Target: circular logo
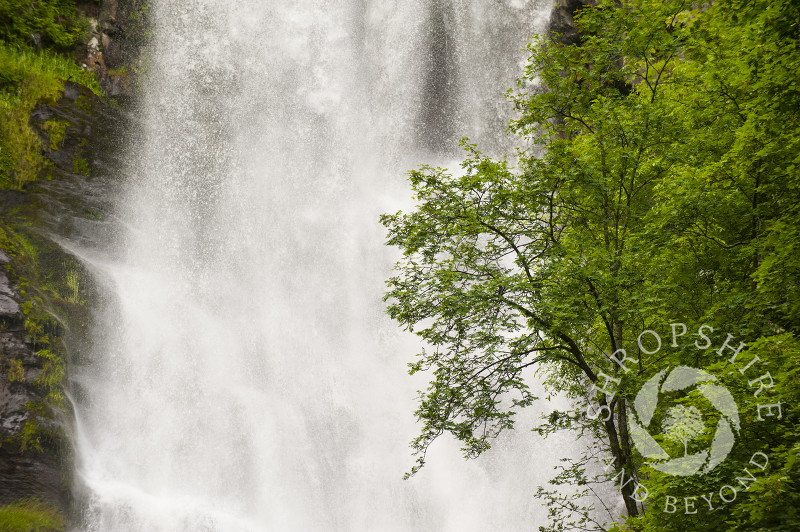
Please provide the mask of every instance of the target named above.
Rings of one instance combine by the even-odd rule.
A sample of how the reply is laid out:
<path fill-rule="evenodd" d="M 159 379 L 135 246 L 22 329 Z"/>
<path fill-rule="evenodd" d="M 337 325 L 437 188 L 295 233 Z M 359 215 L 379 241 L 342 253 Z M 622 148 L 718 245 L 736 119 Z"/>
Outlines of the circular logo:
<path fill-rule="evenodd" d="M 632 440 L 643 456 L 650 460 L 650 466 L 659 471 L 672 475 L 681 476 L 702 475 L 712 470 L 724 460 L 732 449 L 735 439 L 734 431 L 739 433 L 740 425 L 737 405 L 728 389 L 716 383 L 716 377 L 702 370 L 685 366 L 677 366 L 668 373 L 661 371 L 648 380 L 639 391 L 633 404 L 634 416 L 629 417 L 629 429 Z M 705 397 L 720 414 L 710 448 L 688 454 L 688 444 L 705 430 L 705 423 L 701 411 L 693 406 L 676 405 L 668 409 L 661 424 L 665 438 L 682 443 L 684 448 L 684 456 L 672 458 L 653 437 L 649 430 L 662 393 L 683 391 L 693 387 Z"/>

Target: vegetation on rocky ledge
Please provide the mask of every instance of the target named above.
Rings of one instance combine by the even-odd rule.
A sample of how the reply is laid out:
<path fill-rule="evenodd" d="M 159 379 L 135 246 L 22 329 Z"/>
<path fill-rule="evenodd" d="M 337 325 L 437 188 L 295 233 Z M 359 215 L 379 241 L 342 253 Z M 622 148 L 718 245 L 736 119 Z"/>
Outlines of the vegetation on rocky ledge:
<path fill-rule="evenodd" d="M 82 69 L 71 60 L 61 55 L 49 51 L 36 52 L 29 48 L 13 46 L 0 41 L 0 189 L 21 189 L 26 182 L 48 176 L 48 162 L 42 154 L 42 138 L 29 126 L 30 115 L 38 105 L 55 103 L 63 91 L 65 80 L 73 81 L 89 88 L 99 95 L 101 90 L 94 74 Z M 63 132 L 53 128 L 49 142 L 57 143 Z"/>
<path fill-rule="evenodd" d="M 20 312 L 3 314 L 1 328 L 6 346 L 17 346 L 3 352 L 0 361 L 6 388 L 10 393 L 27 399 L 23 412 L 14 412 L 14 424 L 6 424 L 0 443 L 4 462 L 15 463 L 19 460 L 40 461 L 49 478 L 20 480 L 33 487 L 17 493 L 21 500 L 8 499 L 14 491 L 12 483 L 3 489 L 3 502 L 11 503 L 0 507 L 0 529 L 12 531 L 63 530 L 65 502 L 71 480 L 71 450 L 64 428 L 68 425 L 63 387 L 67 349 L 63 339 L 65 327 L 85 319 L 81 268 L 41 229 L 41 203 L 32 184 L 57 177 L 58 170 L 48 154 L 58 152 L 68 139 L 76 136 L 75 123 L 55 117 L 36 126 L 31 115 L 42 106 L 55 106 L 62 97 L 66 82 L 73 82 L 88 88 L 98 96 L 103 92 L 94 74 L 75 63 L 76 47 L 85 46 L 89 24 L 72 0 L 25 2 L 18 0 L 0 0 L 0 196 L 0 248 L 5 258 L 9 285 L 4 290 L 14 290 Z M 89 174 L 88 162 L 75 154 L 74 173 Z"/>

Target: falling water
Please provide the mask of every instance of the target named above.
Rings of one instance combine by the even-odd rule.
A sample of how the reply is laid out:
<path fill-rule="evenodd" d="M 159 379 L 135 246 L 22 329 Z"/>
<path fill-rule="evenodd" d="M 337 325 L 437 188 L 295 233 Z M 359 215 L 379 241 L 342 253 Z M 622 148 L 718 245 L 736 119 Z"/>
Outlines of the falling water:
<path fill-rule="evenodd" d="M 395 254 L 384 247 L 378 213 L 409 207 L 404 171 L 424 162 L 444 164 L 458 158 L 457 138 L 468 135 L 491 153 L 506 148 L 501 132 L 510 113 L 501 96 L 521 71 L 524 43 L 545 24 L 551 2 L 530 0 L 299 0 L 292 2 L 249 0 L 154 0 L 153 33 L 141 99 L 139 136 L 130 140 L 128 180 L 116 214 L 123 229 L 108 258 L 95 264 L 108 296 L 98 324 L 91 364 L 73 370 L 77 401 L 78 467 L 85 531 L 324 531 L 519 530 L 536 528 L 546 513 L 531 496 L 536 484 L 546 481 L 557 458 L 526 430 L 506 435 L 483 460 L 463 462 L 456 444 L 443 439 L 431 452 L 428 467 L 408 482 L 400 479 L 413 463 L 407 444 L 418 428 L 413 420 L 414 390 L 425 385 L 405 375 L 419 343 L 385 317 L 381 297 Z"/>

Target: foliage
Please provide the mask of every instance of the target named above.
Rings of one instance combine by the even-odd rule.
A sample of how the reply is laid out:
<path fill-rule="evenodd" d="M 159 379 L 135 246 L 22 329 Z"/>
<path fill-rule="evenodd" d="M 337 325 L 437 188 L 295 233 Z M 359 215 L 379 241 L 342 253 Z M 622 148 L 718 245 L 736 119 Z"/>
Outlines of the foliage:
<path fill-rule="evenodd" d="M 80 274 L 77 268 L 72 264 L 65 260 L 62 264 L 63 270 L 65 273 L 65 284 L 69 291 L 65 299 L 70 302 L 80 304 L 82 301 L 80 297 Z"/>
<path fill-rule="evenodd" d="M 25 331 L 33 345 L 41 370 L 26 371 L 21 360 L 8 360 L 8 379 L 37 392 L 39 398 L 26 403 L 27 419 L 19 432 L 10 435 L 0 443 L 7 453 L 29 454 L 48 453 L 56 458 L 66 479 L 70 469 L 71 452 L 62 423 L 58 422 L 65 406 L 62 388 L 65 377 L 64 359 L 66 352 L 62 339 L 65 325 L 61 320 L 86 318 L 81 297 L 80 268 L 71 258 L 66 273 L 58 267 L 65 258 L 64 251 L 45 236 L 29 228 L 40 216 L 37 196 L 5 192 L 9 189 L 24 190 L 31 181 L 51 176 L 52 164 L 44 156 L 46 149 L 56 150 L 61 148 L 67 135 L 67 123 L 62 120 L 50 120 L 43 125 L 44 139 L 30 126 L 31 114 L 39 105 L 53 105 L 61 96 L 66 80 L 89 87 L 95 94 L 103 95 L 94 73 L 80 68 L 73 59 L 75 47 L 81 45 L 88 26 L 86 20 L 78 15 L 74 0 L 0 0 L 0 194 L 12 201 L 5 201 L 0 226 L 0 248 L 13 259 L 5 268 L 23 300 L 21 305 Z M 17 531 L 46 531 L 64 530 L 64 518 L 48 505 L 37 501 L 23 501 L 0 508 L 0 530 Z M 77 166 L 81 172 L 88 173 L 88 164 L 85 160 Z M 15 208 L 21 198 L 27 199 Z"/>
<path fill-rule="evenodd" d="M 64 399 L 61 387 L 65 375 L 63 361 L 62 357 L 46 349 L 37 352 L 36 355 L 44 360 L 41 376 L 36 380 L 36 384 L 43 389 L 45 395 L 44 399 L 49 404 L 58 406 L 62 405 Z"/>
<path fill-rule="evenodd" d="M 0 507 L 0 530 L 7 532 L 52 532 L 64 529 L 65 523 L 64 517 L 56 510 L 43 502 L 35 500 L 26 500 Z"/>
<path fill-rule="evenodd" d="M 753 388 L 741 380 L 738 371 L 730 372 L 730 364 L 725 361 L 709 366 L 709 370 L 723 376 L 723 383 L 738 399 L 742 424 L 739 440 L 728 459 L 704 477 L 671 477 L 645 467 L 642 474 L 648 477 L 646 482 L 650 492 L 651 511 L 628 521 L 624 530 L 720 530 L 741 531 L 764 530 L 796 530 L 800 524 L 800 516 L 796 510 L 800 485 L 800 473 L 795 466 L 797 453 L 800 448 L 797 413 L 791 407 L 800 397 L 800 380 L 798 376 L 800 357 L 800 341 L 792 335 L 784 334 L 759 339 L 749 347 L 748 354 L 769 361 L 770 374 L 782 376 L 771 393 L 787 406 L 781 419 L 770 419 L 769 424 L 758 420 L 757 402 L 753 396 Z M 729 504 L 722 504 L 718 492 L 721 486 L 728 484 L 740 488 L 735 501 Z M 768 464 L 764 471 L 750 463 L 751 456 L 760 451 L 768 457 Z M 685 497 L 696 497 L 698 514 L 687 514 L 685 510 Z M 678 508 L 674 514 L 666 514 L 662 511 L 667 503 L 667 495 L 675 497 Z M 708 503 L 700 498 L 700 494 L 708 497 L 717 510 L 708 512 Z M 736 478 L 745 478 L 748 486 L 745 490 Z M 752 473 L 754 480 L 746 478 L 745 467 Z"/>
<path fill-rule="evenodd" d="M 78 16 L 74 0 L 0 0 L 0 40 L 13 45 L 65 49 L 71 48 L 86 32 L 88 26 L 85 19 Z"/>
<path fill-rule="evenodd" d="M 684 447 L 684 455 L 688 454 L 687 446 L 689 442 L 693 440 L 703 432 L 705 427 L 701 411 L 697 407 L 691 406 L 677 405 L 669 408 L 667 415 L 662 425 L 666 437 L 675 441 L 682 443 Z"/>
<path fill-rule="evenodd" d="M 0 42 L 0 189 L 20 188 L 27 182 L 37 179 L 49 166 L 41 152 L 42 141 L 29 125 L 30 113 L 40 104 L 54 103 L 63 90 L 64 80 L 72 80 L 88 87 L 99 94 L 100 88 L 92 73 L 83 70 L 66 58 L 49 52 L 36 53 L 29 49 L 11 46 Z"/>
<path fill-rule="evenodd" d="M 56 119 L 47 120 L 43 125 L 43 130 L 47 133 L 49 140 L 49 148 L 52 150 L 58 150 L 63 144 L 64 140 L 66 137 L 66 129 L 68 122 Z"/>
<path fill-rule="evenodd" d="M 549 391 L 568 393 L 576 407 L 537 428 L 543 434 L 570 428 L 595 439 L 586 455 L 568 460 L 554 484 L 579 486 L 571 497 L 560 490 L 539 490 L 551 510 L 552 525 L 541 530 L 605 529 L 614 521 L 638 529 L 759 529 L 796 529 L 796 511 L 764 512 L 764 505 L 793 504 L 797 486 L 793 471 L 798 435 L 788 413 L 767 423 L 757 420 L 758 406 L 738 361 L 722 361 L 717 351 L 729 335 L 750 345 L 747 357 L 764 354 L 748 376 L 767 367 L 777 383 L 760 398 L 797 395 L 798 383 L 790 362 L 796 355 L 800 302 L 798 287 L 800 108 L 798 39 L 800 14 L 797 3 L 726 0 L 695 5 L 684 1 L 631 0 L 620 4 L 606 0 L 579 10 L 580 43 L 565 45 L 550 37 L 531 44 L 531 59 L 519 90 L 511 95 L 520 113 L 510 128 L 530 150 L 520 152 L 517 167 L 485 156 L 466 141 L 461 173 L 425 166 L 409 174 L 418 205 L 413 211 L 382 216 L 390 244 L 404 251 L 386 295 L 389 315 L 427 342 L 410 372 L 432 371 L 430 386 L 419 397 L 420 435 L 411 443 L 418 457 L 412 475 L 424 465 L 427 448 L 446 432 L 462 441 L 465 457 L 479 456 L 500 431 L 514 427 L 514 412 L 534 402 L 523 376 L 527 367 L 537 368 Z M 628 409 L 641 385 L 658 371 L 678 364 L 701 368 L 721 377 L 743 412 L 742 428 L 730 458 L 704 476 L 673 477 L 653 469 L 630 443 Z M 722 511 L 688 514 L 654 511 L 674 494 L 702 493 L 736 476 L 755 452 L 771 453 L 763 474 Z M 628 521 L 610 505 L 603 516 L 585 504 L 596 483 L 618 484 Z M 668 396 L 675 405 L 700 411 L 708 405 L 699 393 Z M 712 349 L 696 349 L 703 324 Z M 696 445 L 711 445 L 712 431 L 700 433 Z M 677 337 L 674 322 L 686 327 Z M 601 472 L 600 457 L 611 460 Z"/>
<path fill-rule="evenodd" d="M 23 213 L 7 213 L 0 225 L 0 246 L 12 258 L 8 273 L 24 300 L 21 305 L 25 331 L 40 362 L 41 370 L 35 378 L 28 378 L 27 385 L 35 387 L 39 398 L 26 403 L 25 409 L 30 415 L 20 433 L 9 438 L 3 445 L 10 444 L 22 453 L 46 452 L 61 456 L 68 445 L 65 434 L 56 421 L 59 411 L 65 408 L 63 385 L 66 375 L 65 361 L 66 351 L 63 339 L 64 325 L 55 316 L 63 316 L 79 320 L 85 319 L 83 306 L 86 302 L 79 292 L 80 266 L 73 258 L 66 258 L 59 246 L 26 227 Z M 8 374 L 20 383 L 26 378 L 23 364 L 12 360 Z"/>
<path fill-rule="evenodd" d="M 9 359 L 9 366 L 7 374 L 7 378 L 8 382 L 25 382 L 26 378 L 25 375 L 25 371 L 21 361 L 17 359 Z"/>
<path fill-rule="evenodd" d="M 99 96 L 103 95 L 99 83 L 92 72 L 80 68 L 74 61 L 63 55 L 48 51 L 35 51 L 29 47 L 11 45 L 0 42 L 0 86 L 4 91 L 12 93 L 21 89 L 26 89 L 25 84 L 36 83 L 44 86 L 43 96 L 49 94 L 54 86 L 59 87 L 57 80 L 68 80 L 87 87 Z"/>

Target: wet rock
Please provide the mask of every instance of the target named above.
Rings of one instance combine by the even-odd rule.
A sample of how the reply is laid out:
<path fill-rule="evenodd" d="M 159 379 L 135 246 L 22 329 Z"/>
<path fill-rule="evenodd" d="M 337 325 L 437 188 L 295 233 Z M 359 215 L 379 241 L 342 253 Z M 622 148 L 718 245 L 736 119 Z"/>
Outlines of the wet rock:
<path fill-rule="evenodd" d="M 22 235 L 36 250 L 35 262 L 12 248 L 0 252 L 0 505 L 28 498 L 40 499 L 67 513 L 70 506 L 70 478 L 72 467 L 68 442 L 72 418 L 67 406 L 52 405 L 45 398 L 47 391 L 37 380 L 45 375 L 47 360 L 36 353 L 44 348 L 71 353 L 75 356 L 85 350 L 82 342 L 87 342 L 88 311 L 84 304 L 52 294 L 52 280 L 64 278 L 63 264 L 78 264 L 62 243 L 103 242 L 110 227 L 105 221 L 116 193 L 116 172 L 122 169 L 120 138 L 124 136 L 128 115 L 82 86 L 67 82 L 61 99 L 56 104 L 39 106 L 32 114 L 29 123 L 42 140 L 43 153 L 49 163 L 40 180 L 27 183 L 22 191 L 0 191 L 0 227 L 8 234 Z M 53 342 L 46 346 L 32 342 L 26 329 L 25 303 L 34 293 L 37 297 L 36 308 L 50 320 L 44 325 Z M 26 435 L 34 424 L 38 433 L 32 441 Z M 51 287 L 44 291 L 38 280 L 47 280 Z M 24 297 L 19 287 L 22 278 L 27 282 Z M 87 281 L 82 279 L 82 290 L 88 290 Z"/>
<path fill-rule="evenodd" d="M 16 293 L 11 289 L 8 277 L 4 271 L 0 269 L 0 318 L 4 318 L 17 316 L 21 311 L 20 304 L 15 300 Z M 2 260 L 2 258 L 9 258 L 3 253 L 4 257 L 0 257 L 0 263 L 7 263 L 9 260 Z"/>
<path fill-rule="evenodd" d="M 60 497 L 53 498 L 47 494 L 58 493 L 61 489 L 61 477 L 59 465 L 56 457 L 47 455 L 39 456 L 20 456 L 8 451 L 0 446 L 0 477 L 3 481 L 0 485 L 0 503 L 5 504 L 29 498 L 36 498 L 41 499 L 57 507 L 64 507 Z"/>
<path fill-rule="evenodd" d="M 93 2 L 86 2 L 78 7 L 90 21 L 89 39 L 79 62 L 86 68 L 95 72 L 103 88 L 109 96 L 124 99 L 133 97 L 135 85 L 134 80 L 135 74 L 141 67 L 140 52 L 145 40 L 147 24 L 148 3 L 144 0 L 105 0 L 98 6 Z"/>
<path fill-rule="evenodd" d="M 579 10 L 585 5 L 590 5 L 594 4 L 594 0 L 560 0 L 553 9 L 548 27 L 548 32 L 552 34 L 559 34 L 558 40 L 564 44 L 575 44 L 580 42 L 580 36 L 575 25 L 575 16 Z"/>

